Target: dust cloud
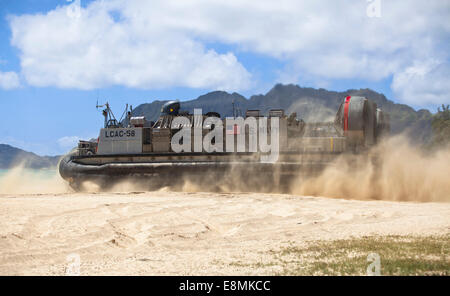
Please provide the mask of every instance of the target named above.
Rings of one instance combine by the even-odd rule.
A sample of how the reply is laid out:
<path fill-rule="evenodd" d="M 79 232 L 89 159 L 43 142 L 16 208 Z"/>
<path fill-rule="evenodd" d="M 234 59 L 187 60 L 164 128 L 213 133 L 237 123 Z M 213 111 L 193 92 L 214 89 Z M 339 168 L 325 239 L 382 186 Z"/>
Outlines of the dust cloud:
<path fill-rule="evenodd" d="M 59 175 L 56 169 L 28 169 L 23 164 L 19 164 L 14 167 L 6 171 L 6 173 L 0 176 L 0 194 L 59 194 L 66 193 L 71 191 L 68 185 Z"/>
<path fill-rule="evenodd" d="M 298 114 L 302 114 L 302 119 L 306 122 L 310 123 L 317 122 L 332 122 L 336 115 L 336 110 L 330 108 L 319 102 L 313 98 L 303 97 L 298 100 L 290 105 L 287 109 L 287 113 L 291 113 L 295 112 Z"/>
<path fill-rule="evenodd" d="M 313 176 L 306 174 L 284 182 L 280 172 L 274 171 L 262 174 L 248 170 L 244 173 L 232 167 L 229 171 L 224 171 L 219 174 L 203 175 L 194 176 L 190 174 L 172 178 L 168 184 L 157 183 L 149 184 L 152 180 L 139 181 L 128 179 L 103 187 L 93 182 L 84 182 L 82 192 L 121 192 L 125 193 L 147 191 L 217 192 L 253 192 L 282 193 L 318 196 L 347 199 L 400 201 L 433 202 L 450 202 L 450 147 L 429 151 L 411 146 L 405 137 L 398 136 L 387 139 L 371 150 L 369 154 L 359 155 L 344 155 L 338 158 L 323 171 Z M 57 194 L 74 192 L 55 170 L 29 170 L 19 165 L 0 177 L 0 194 Z"/>
<path fill-rule="evenodd" d="M 337 198 L 370 200 L 406 201 L 429 202 L 450 202 L 450 148 L 448 147 L 433 151 L 427 151 L 411 145 L 404 136 L 396 136 L 386 140 L 373 149 L 368 157 L 356 157 L 343 156 L 338 159 L 335 164 L 326 168 L 318 177 L 299 181 L 291 186 L 291 193 L 305 195 L 323 196 Z"/>
<path fill-rule="evenodd" d="M 344 155 L 340 156 L 320 173 L 305 174 L 283 183 L 284 176 L 275 170 L 268 174 L 254 171 L 243 173 L 232 168 L 227 172 L 223 172 L 219 183 L 216 175 L 207 176 L 200 180 L 188 176 L 184 177 L 182 185 L 175 189 L 186 192 L 210 191 L 217 192 L 251 192 L 284 193 L 299 195 L 307 195 L 348 199 L 425 202 L 450 202 L 450 147 L 429 151 L 411 144 L 405 136 L 397 136 L 386 139 L 367 153 Z"/>

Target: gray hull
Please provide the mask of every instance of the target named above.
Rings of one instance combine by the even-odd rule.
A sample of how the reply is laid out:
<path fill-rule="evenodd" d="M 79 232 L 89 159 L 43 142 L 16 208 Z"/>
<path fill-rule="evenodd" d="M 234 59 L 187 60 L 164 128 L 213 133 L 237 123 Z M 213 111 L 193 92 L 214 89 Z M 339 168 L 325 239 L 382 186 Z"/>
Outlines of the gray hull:
<path fill-rule="evenodd" d="M 272 191 L 276 186 L 281 191 L 295 179 L 304 176 L 313 176 L 322 171 L 338 154 L 330 155 L 326 160 L 322 154 L 316 160 L 311 159 L 300 161 L 289 161 L 290 159 L 285 157 L 285 161 L 281 161 L 274 163 L 266 163 L 254 161 L 247 157 L 230 160 L 225 154 L 209 155 L 210 160 L 202 158 L 205 154 L 191 155 L 190 159 L 175 159 L 180 157 L 175 154 L 161 154 L 160 160 L 154 155 L 143 156 L 139 155 L 134 156 L 126 155 L 114 155 L 99 157 L 95 156 L 87 157 L 79 157 L 69 154 L 62 159 L 59 166 L 60 175 L 76 190 L 80 190 L 82 183 L 88 181 L 96 183 L 103 188 L 107 188 L 122 181 L 136 181 L 140 186 L 148 184 L 148 189 L 156 189 L 167 186 L 178 187 L 187 181 L 206 187 L 215 187 L 224 185 L 234 187 L 238 190 L 244 189 L 248 186 L 261 189 L 259 191 Z M 219 161 L 222 157 L 226 161 Z"/>

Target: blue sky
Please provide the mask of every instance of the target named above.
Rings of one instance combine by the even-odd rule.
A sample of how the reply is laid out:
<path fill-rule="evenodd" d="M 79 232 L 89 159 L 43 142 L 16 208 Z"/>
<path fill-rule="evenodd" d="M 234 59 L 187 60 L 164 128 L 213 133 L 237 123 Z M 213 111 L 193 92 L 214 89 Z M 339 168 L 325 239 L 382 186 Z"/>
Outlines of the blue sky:
<path fill-rule="evenodd" d="M 275 83 L 295 83 L 301 86 L 323 88 L 340 91 L 348 89 L 370 88 L 383 93 L 391 100 L 434 111 L 441 103 L 450 104 L 449 56 L 450 48 L 450 2 L 437 0 L 428 2 L 420 1 L 353 0 L 333 1 L 205 1 L 201 0 L 183 1 L 99 0 L 95 1 L 79 0 L 0 0 L 0 143 L 6 143 L 43 155 L 63 154 L 80 138 L 96 137 L 103 121 L 101 113 L 95 109 L 96 99 L 101 102 L 109 101 L 116 113 L 121 113 L 126 103 L 136 106 L 142 103 L 170 99 L 188 100 L 213 90 L 236 91 L 246 96 L 267 92 Z"/>

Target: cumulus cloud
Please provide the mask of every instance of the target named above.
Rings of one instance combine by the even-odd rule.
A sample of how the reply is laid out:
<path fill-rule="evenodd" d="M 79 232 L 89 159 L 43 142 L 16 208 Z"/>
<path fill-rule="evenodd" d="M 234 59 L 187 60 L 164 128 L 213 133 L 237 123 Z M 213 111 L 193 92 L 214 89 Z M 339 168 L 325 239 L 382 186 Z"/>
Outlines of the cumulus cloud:
<path fill-rule="evenodd" d="M 400 101 L 412 104 L 417 106 L 436 105 L 442 103 L 450 103 L 450 63 L 431 60 L 432 61 L 417 62 L 403 71 L 395 74 L 392 84 L 392 88 L 398 97 Z"/>
<path fill-rule="evenodd" d="M 59 7 L 45 14 L 16 16 L 9 19 L 13 34 L 12 43 L 21 50 L 22 71 L 29 84 L 40 86 L 50 85 L 86 89 L 115 84 L 142 88 L 180 86 L 239 90 L 250 86 L 251 76 L 233 52 L 221 53 L 207 48 L 205 44 L 219 43 L 233 45 L 242 51 L 257 53 L 286 61 L 288 73 L 279 73 L 280 77 L 313 80 L 323 83 L 335 79 L 363 79 L 371 81 L 394 77 L 393 87 L 405 102 L 416 102 L 419 97 L 409 84 L 403 83 L 411 69 L 431 59 L 445 61 L 449 59 L 448 45 L 450 41 L 450 2 L 439 0 L 424 1 L 420 0 L 380 0 L 381 6 L 380 17 L 368 17 L 367 12 L 368 2 L 364 0 L 321 1 L 313 0 L 266 0 L 254 1 L 220 0 L 215 1 L 203 0 L 169 1 L 165 0 L 113 0 L 109 1 L 95 1 L 81 9 L 79 17 L 69 16 L 66 7 Z M 444 78 L 439 70 L 430 70 L 422 75 L 416 75 L 414 79 L 424 84 L 429 81 Z M 447 91 L 443 83 L 435 83 L 431 102 L 439 101 L 437 94 Z"/>
<path fill-rule="evenodd" d="M 77 136 L 66 136 L 59 138 L 57 141 L 58 144 L 61 148 L 66 149 L 76 147 L 78 143 L 81 138 Z"/>
<path fill-rule="evenodd" d="M 18 77 L 17 73 L 13 72 L 4 72 L 0 71 L 0 88 L 3 89 L 8 90 L 18 88 L 20 85 L 19 77 Z"/>
<path fill-rule="evenodd" d="M 125 13 L 124 1 L 97 1 L 85 8 L 81 8 L 79 15 L 74 14 L 66 7 L 59 7 L 45 14 L 29 15 L 9 17 L 12 30 L 12 44 L 20 49 L 22 72 L 28 83 L 35 86 L 54 86 L 66 88 L 90 89 L 112 85 L 120 85 L 139 88 L 159 88 L 175 86 L 183 86 L 197 88 L 214 88 L 226 90 L 244 89 L 249 85 L 250 75 L 231 52 L 220 54 L 213 50 L 205 48 L 201 43 L 188 36 L 154 22 L 147 23 L 147 19 L 143 19 L 133 14 L 140 11 L 138 6 L 130 15 L 124 14 L 122 19 L 115 19 L 116 15 Z"/>

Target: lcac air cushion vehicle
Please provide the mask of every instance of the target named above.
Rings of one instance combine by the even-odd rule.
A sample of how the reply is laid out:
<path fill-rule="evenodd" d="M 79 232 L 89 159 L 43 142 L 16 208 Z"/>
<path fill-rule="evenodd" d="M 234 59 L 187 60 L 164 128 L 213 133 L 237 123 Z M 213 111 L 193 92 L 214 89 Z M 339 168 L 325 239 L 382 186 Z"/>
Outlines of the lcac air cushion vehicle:
<path fill-rule="evenodd" d="M 389 131 L 389 116 L 377 108 L 376 104 L 367 98 L 356 96 L 344 97 L 333 122 L 315 123 L 307 123 L 298 119 L 296 112 L 288 115 L 281 109 L 271 109 L 265 118 L 258 110 L 247 110 L 245 116 L 221 118 L 220 114 L 216 112 L 201 114 L 201 110 L 195 109 L 193 115 L 180 110 L 180 103 L 176 101 L 167 102 L 162 108 L 161 114 L 156 122 L 150 122 L 144 117 L 133 117 L 127 107 L 123 121 L 116 120 L 107 103 L 103 112 L 106 121 L 96 141 L 80 141 L 78 147 L 62 159 L 59 165 L 60 175 L 76 190 L 81 190 L 85 181 L 93 182 L 102 188 L 107 189 L 124 180 L 134 182 L 149 189 L 155 189 L 166 186 L 180 187 L 188 181 L 206 190 L 227 186 L 228 190 L 281 191 L 291 183 L 316 174 L 332 163 L 341 154 L 352 155 L 364 154 Z"/>

